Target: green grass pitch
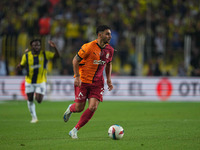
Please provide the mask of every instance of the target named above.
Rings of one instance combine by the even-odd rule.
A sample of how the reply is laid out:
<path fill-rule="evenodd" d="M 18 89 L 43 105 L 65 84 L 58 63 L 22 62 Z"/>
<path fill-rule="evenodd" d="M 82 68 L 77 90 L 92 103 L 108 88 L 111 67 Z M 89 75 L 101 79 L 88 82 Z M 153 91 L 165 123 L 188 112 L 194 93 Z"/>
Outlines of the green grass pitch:
<path fill-rule="evenodd" d="M 78 121 L 82 113 L 73 113 L 68 123 L 64 123 L 62 117 L 65 110 L 72 101 L 58 102 L 43 101 L 43 104 L 36 104 L 36 108 L 39 122 L 35 124 L 30 124 L 30 114 L 28 110 L 26 101 L 11 101 L 7 102 L 0 102 L 0 150 L 14 150 L 18 149 L 37 150 L 105 150 L 131 150 L 135 149 L 140 150 L 200 150 L 200 102 L 137 102 L 105 101 L 100 104 L 98 109 L 95 113 L 93 117 L 87 125 L 80 129 L 78 133 L 79 139 L 77 140 L 72 139 L 68 136 L 68 132 L 73 128 Z M 113 124 L 120 124 L 124 129 L 124 137 L 120 140 L 113 140 L 108 137 L 108 128 Z"/>

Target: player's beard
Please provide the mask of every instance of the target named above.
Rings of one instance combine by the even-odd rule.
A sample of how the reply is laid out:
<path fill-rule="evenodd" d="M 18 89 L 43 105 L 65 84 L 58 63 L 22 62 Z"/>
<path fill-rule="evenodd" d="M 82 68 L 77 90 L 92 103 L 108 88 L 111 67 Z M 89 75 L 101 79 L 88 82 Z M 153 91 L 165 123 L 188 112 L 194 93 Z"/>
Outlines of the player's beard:
<path fill-rule="evenodd" d="M 34 49 L 34 53 L 37 54 L 41 53 L 40 52 L 40 49 Z"/>
<path fill-rule="evenodd" d="M 108 40 L 105 40 L 104 44 L 105 42 L 105 44 L 109 44 L 111 39 L 106 39 Z"/>

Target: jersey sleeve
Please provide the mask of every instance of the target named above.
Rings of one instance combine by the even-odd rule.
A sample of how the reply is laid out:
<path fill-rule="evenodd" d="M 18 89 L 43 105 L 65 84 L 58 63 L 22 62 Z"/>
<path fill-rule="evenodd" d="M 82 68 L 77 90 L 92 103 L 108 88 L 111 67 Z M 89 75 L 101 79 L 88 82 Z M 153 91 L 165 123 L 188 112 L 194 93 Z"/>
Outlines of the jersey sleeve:
<path fill-rule="evenodd" d="M 52 59 L 53 59 L 53 56 L 54 58 L 55 53 L 49 51 L 45 51 L 46 56 L 47 60 Z"/>
<path fill-rule="evenodd" d="M 90 49 L 89 48 L 85 43 L 81 48 L 78 53 L 78 55 L 81 59 L 85 58 L 89 55 Z"/>
<path fill-rule="evenodd" d="M 110 46 L 109 45 L 110 51 L 109 62 L 112 62 L 113 57 L 114 53 L 114 48 Z"/>
<path fill-rule="evenodd" d="M 23 54 L 22 59 L 20 64 L 21 66 L 25 66 L 26 62 L 26 56 L 25 55 L 27 54 Z"/>

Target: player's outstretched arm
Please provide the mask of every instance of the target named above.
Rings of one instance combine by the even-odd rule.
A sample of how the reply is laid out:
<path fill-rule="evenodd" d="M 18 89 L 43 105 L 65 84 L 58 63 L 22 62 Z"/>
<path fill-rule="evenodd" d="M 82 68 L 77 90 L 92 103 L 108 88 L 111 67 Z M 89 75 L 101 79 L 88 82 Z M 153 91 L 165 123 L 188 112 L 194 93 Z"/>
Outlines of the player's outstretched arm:
<path fill-rule="evenodd" d="M 57 48 L 55 43 L 54 42 L 50 40 L 50 41 L 47 42 L 51 45 L 49 46 L 53 47 L 55 49 L 55 53 L 54 58 L 59 58 L 60 56 L 60 54 Z"/>

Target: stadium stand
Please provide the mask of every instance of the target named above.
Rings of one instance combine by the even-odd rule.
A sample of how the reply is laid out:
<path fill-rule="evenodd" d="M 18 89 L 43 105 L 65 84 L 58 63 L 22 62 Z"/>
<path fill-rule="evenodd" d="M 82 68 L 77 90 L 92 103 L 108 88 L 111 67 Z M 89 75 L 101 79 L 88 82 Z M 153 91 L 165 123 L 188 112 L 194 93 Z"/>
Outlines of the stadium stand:
<path fill-rule="evenodd" d="M 46 43 L 50 39 L 54 39 L 60 47 L 62 57 L 61 61 L 55 62 L 49 66 L 49 73 L 53 75 L 72 75 L 71 61 L 65 61 L 70 60 L 79 49 L 82 44 L 95 38 L 95 27 L 100 24 L 108 24 L 112 29 L 112 34 L 113 38 L 111 44 L 116 50 L 113 62 L 113 70 L 115 75 L 137 75 L 136 67 L 138 63 L 138 59 L 136 55 L 136 44 L 137 38 L 141 35 L 145 35 L 145 43 L 143 57 L 144 62 L 143 66 L 142 75 L 147 76 L 200 76 L 200 59 L 200 45 L 198 41 L 200 41 L 200 6 L 198 1 L 194 0 L 156 0 L 152 1 L 142 0 L 138 0 L 134 1 L 130 0 L 91 0 L 46 0 L 42 1 L 32 0 L 22 0 L 18 1 L 14 0 L 2 0 L 0 3 L 0 53 L 5 59 L 8 70 L 6 75 L 20 75 L 24 73 L 15 72 L 15 67 L 18 63 L 25 49 L 28 48 L 29 42 L 33 37 L 41 37 L 45 49 L 49 49 Z M 185 37 L 189 36 L 191 40 L 190 53 L 191 54 L 189 66 L 184 64 L 184 49 L 186 44 Z"/>

